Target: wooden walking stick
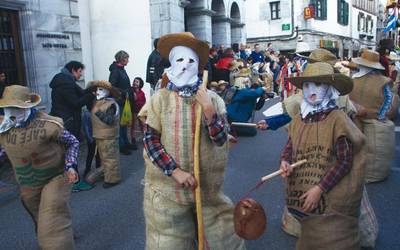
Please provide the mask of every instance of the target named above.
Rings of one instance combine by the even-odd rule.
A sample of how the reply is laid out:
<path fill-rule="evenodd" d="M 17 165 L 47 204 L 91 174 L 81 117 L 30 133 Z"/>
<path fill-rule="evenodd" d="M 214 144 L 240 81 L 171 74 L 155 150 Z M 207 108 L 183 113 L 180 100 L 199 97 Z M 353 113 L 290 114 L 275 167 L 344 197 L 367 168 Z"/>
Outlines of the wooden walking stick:
<path fill-rule="evenodd" d="M 198 241 L 198 250 L 204 250 L 204 228 L 202 210 L 201 190 L 200 179 L 200 139 L 202 108 L 200 104 L 196 111 L 195 135 L 194 142 L 194 176 L 196 180 L 197 184 L 197 188 L 195 190 L 195 195 L 196 213 L 197 219 Z M 207 85 L 208 71 L 203 71 L 203 82 L 199 89 L 205 89 Z"/>

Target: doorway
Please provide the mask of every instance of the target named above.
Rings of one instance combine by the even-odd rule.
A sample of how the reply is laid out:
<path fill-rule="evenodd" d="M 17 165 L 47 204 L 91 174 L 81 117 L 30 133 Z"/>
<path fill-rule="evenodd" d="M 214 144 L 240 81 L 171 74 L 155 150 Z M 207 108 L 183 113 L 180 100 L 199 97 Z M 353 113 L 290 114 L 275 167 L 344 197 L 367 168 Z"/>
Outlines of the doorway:
<path fill-rule="evenodd" d="M 4 72 L 6 75 L 6 85 L 17 84 L 26 85 L 25 71 L 22 51 L 20 38 L 19 21 L 18 12 L 13 10 L 1 9 L 0 7 L 0 72 Z"/>

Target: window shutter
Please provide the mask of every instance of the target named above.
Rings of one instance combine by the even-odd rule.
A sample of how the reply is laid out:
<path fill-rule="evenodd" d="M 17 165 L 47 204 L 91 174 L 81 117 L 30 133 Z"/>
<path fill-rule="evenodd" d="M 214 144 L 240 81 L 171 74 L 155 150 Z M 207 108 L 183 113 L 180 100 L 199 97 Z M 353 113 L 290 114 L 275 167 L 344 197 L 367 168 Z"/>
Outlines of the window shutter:
<path fill-rule="evenodd" d="M 349 21 L 349 3 L 345 3 L 344 6 L 344 25 L 348 25 Z"/>
<path fill-rule="evenodd" d="M 327 0 L 322 0 L 322 19 L 325 20 L 327 19 Z"/>
<path fill-rule="evenodd" d="M 337 21 L 340 25 L 341 21 L 341 0 L 337 0 Z"/>

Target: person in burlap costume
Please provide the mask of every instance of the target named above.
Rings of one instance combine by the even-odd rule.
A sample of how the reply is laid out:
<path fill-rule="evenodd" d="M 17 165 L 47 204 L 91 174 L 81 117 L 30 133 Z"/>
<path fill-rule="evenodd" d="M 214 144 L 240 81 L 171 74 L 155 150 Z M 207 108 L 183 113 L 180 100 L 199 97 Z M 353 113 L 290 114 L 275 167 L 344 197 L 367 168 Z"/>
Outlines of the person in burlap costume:
<path fill-rule="evenodd" d="M 146 166 L 144 196 L 144 204 L 143 208 L 146 222 L 146 249 L 186 250 L 193 249 L 196 238 L 196 217 L 194 191 L 197 185 L 196 180 L 193 175 L 194 155 L 193 145 L 194 141 L 196 110 L 202 106 L 202 116 L 200 147 L 200 173 L 202 208 L 205 236 L 204 240 L 209 249 L 218 250 L 233 249 L 245 249 L 244 241 L 234 233 L 232 201 L 222 193 L 224 174 L 228 156 L 226 111 L 224 102 L 216 93 L 200 88 L 201 82 L 197 74 L 202 72 L 207 61 L 208 49 L 207 43 L 198 40 L 190 33 L 167 34 L 159 39 L 158 48 L 162 56 L 169 59 L 171 67 L 165 70 L 163 78 L 162 88 L 156 92 L 145 106 L 146 111 L 141 111 L 140 117 L 147 116 L 144 139 L 144 157 Z"/>
<path fill-rule="evenodd" d="M 390 171 L 391 161 L 394 156 L 395 140 L 394 123 L 388 119 L 391 112 L 397 112 L 397 108 L 393 105 L 394 95 L 391 90 L 393 83 L 391 79 L 383 75 L 385 69 L 379 60 L 380 58 L 378 53 L 370 50 L 364 49 L 360 57 L 353 58 L 352 62 L 358 65 L 359 71 L 352 75 L 354 83 L 354 89 L 350 95 L 352 101 L 365 109 L 364 115 L 357 117 L 355 122 L 362 132 L 366 135 L 368 148 L 367 154 L 366 179 L 366 183 L 371 182 L 382 181 L 389 175 Z"/>
<path fill-rule="evenodd" d="M 264 130 L 267 129 L 272 130 L 276 130 L 281 127 L 289 123 L 293 118 L 299 114 L 300 110 L 301 103 L 303 99 L 303 94 L 300 90 L 297 93 L 283 100 L 282 103 L 283 114 L 278 116 L 268 117 L 265 119 L 259 121 L 258 124 L 259 128 Z M 303 58 L 307 59 L 308 63 L 323 62 L 329 63 L 332 67 L 336 64 L 337 60 L 336 56 L 329 51 L 325 49 L 316 49 L 311 51 L 310 55 L 308 57 L 298 54 L 298 56 L 302 56 Z M 353 117 L 357 115 L 361 112 L 357 108 L 351 101 L 348 95 L 339 96 L 339 97 L 336 103 L 340 109 L 344 111 L 349 117 Z"/>
<path fill-rule="evenodd" d="M 75 249 L 70 211 L 68 205 L 72 183 L 76 183 L 79 179 L 76 169 L 77 165 L 77 156 L 79 148 L 79 142 L 71 133 L 64 129 L 62 119 L 48 115 L 33 108 L 40 103 L 41 99 L 39 95 L 31 93 L 27 87 L 13 85 L 5 88 L 3 96 L 0 100 L 0 107 L 4 108 L 5 114 L 1 119 L 0 130 L 0 143 L 11 161 L 20 190 L 20 194 L 23 206 L 31 216 L 34 222 L 39 245 L 42 250 L 68 250 Z"/>
<path fill-rule="evenodd" d="M 361 132 L 344 112 L 338 109 L 336 101 L 339 96 L 350 93 L 353 87 L 352 79 L 339 73 L 335 73 L 333 68 L 329 63 L 317 62 L 308 65 L 301 77 L 289 78 L 296 87 L 303 89 L 303 100 L 301 104 L 301 112 L 290 122 L 288 130 L 289 138 L 281 156 L 281 168 L 284 177 L 288 177 L 286 185 L 286 204 L 290 213 L 300 221 L 301 231 L 297 244 L 297 249 L 303 250 L 316 249 L 341 249 L 345 250 L 360 249 L 358 219 L 364 181 L 364 142 L 365 138 Z M 290 164 L 306 158 L 308 162 L 296 169 L 291 169 Z"/>
<path fill-rule="evenodd" d="M 104 179 L 103 188 L 109 188 L 118 184 L 121 180 L 119 164 L 118 142 L 119 136 L 119 116 L 120 112 L 118 103 L 116 101 L 120 96 L 120 92 L 107 81 L 97 80 L 99 81 L 91 81 L 88 86 L 89 89 L 96 92 L 96 100 L 91 111 L 91 117 L 93 133 L 93 139 L 95 137 L 97 149 L 99 153 L 102 166 L 90 173 L 87 178 L 89 183 L 93 183 L 99 179 L 104 173 Z"/>

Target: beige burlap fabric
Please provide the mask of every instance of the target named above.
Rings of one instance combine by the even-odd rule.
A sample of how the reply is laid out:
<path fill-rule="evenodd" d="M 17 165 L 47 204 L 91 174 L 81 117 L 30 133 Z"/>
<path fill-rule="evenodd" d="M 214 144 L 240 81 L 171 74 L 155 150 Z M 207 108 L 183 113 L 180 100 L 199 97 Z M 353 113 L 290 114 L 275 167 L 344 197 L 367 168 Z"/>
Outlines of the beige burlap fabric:
<path fill-rule="evenodd" d="M 145 150 L 144 155 L 146 167 L 145 179 L 146 187 L 144 193 L 144 211 L 146 222 L 146 248 L 150 250 L 162 249 L 169 250 L 181 250 L 193 249 L 193 241 L 196 237 L 195 228 L 195 203 L 193 191 L 180 185 L 171 177 L 166 176 L 159 167 L 152 163 Z M 203 204 L 203 212 L 206 243 L 212 249 L 244 249 L 244 242 L 234 233 L 233 218 L 233 207 L 228 198 L 223 195 L 222 191 L 225 169 L 227 163 L 228 151 L 227 143 L 221 146 L 215 145 L 210 138 L 204 118 L 201 127 L 200 150 L 200 170 L 201 196 Z M 173 158 L 181 169 L 193 174 L 193 151 L 196 113 L 199 104 L 192 98 L 180 98 L 177 93 L 161 88 L 151 99 L 147 106 L 147 118 L 146 123 L 161 134 L 161 142 L 166 150 Z M 224 101 L 215 93 L 208 91 L 217 114 L 224 117 L 226 113 Z"/>
<path fill-rule="evenodd" d="M 39 245 L 44 250 L 70 250 L 75 249 L 73 236 L 73 232 L 69 207 L 69 201 L 71 189 L 71 185 L 67 184 L 64 176 L 60 175 L 50 180 L 43 188 L 21 188 L 21 199 L 24 206 L 31 216 L 35 223 Z"/>
<path fill-rule="evenodd" d="M 119 163 L 119 153 L 118 138 L 114 139 L 96 139 L 96 143 L 98 151 L 100 155 L 101 162 L 104 173 L 104 181 L 108 183 L 118 183 L 121 179 Z"/>
<path fill-rule="evenodd" d="M 366 156 L 367 160 L 366 162 L 365 179 L 367 183 L 381 181 L 385 179 L 389 175 L 390 171 L 391 164 L 394 157 L 395 143 L 395 138 L 394 123 L 389 120 L 382 122 L 375 119 L 366 119 L 362 121 L 362 130 L 366 137 L 367 147 Z"/>

